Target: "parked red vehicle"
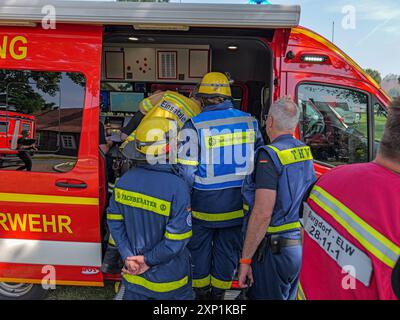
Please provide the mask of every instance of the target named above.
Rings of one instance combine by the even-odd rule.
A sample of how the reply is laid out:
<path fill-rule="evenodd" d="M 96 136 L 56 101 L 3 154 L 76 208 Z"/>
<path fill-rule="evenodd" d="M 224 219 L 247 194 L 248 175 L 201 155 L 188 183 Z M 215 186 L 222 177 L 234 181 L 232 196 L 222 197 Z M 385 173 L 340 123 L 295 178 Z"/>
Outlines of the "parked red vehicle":
<path fill-rule="evenodd" d="M 8 154 L 12 154 L 14 155 L 18 153 L 17 147 L 17 143 L 18 139 L 22 136 L 22 131 L 27 131 L 28 133 L 27 138 L 34 140 L 36 137 L 36 130 L 35 117 L 31 115 L 27 115 L 15 112 L 9 112 L 0 110 L 0 157 Z"/>
<path fill-rule="evenodd" d="M 99 118 L 110 132 L 118 131 L 137 110 L 137 103 L 155 88 L 163 87 L 180 89 L 195 85 L 203 74 L 211 70 L 229 72 L 236 83 L 234 87 L 235 106 L 255 115 L 262 124 L 270 103 L 285 94 L 294 97 L 303 111 L 297 134 L 299 138 L 309 143 L 315 154 L 316 171 L 321 175 L 335 165 L 370 161 L 374 156 L 385 124 L 385 112 L 391 100 L 376 83 L 350 58 L 333 44 L 315 32 L 299 26 L 300 6 L 271 6 L 102 2 L 38 1 L 18 0 L 0 8 L 0 94 L 18 96 L 14 111 L 0 111 L 0 123 L 9 123 L 7 134 L 18 121 L 31 124 L 31 138 L 37 138 L 39 150 L 33 158 L 32 172 L 0 169 L 0 263 L 0 297 L 6 299 L 25 299 L 43 297 L 42 281 L 49 280 L 58 285 L 103 286 L 105 279 L 115 279 L 100 272 L 103 240 L 101 233 L 106 194 L 105 177 L 105 161 L 98 148 Z M 346 113 L 357 112 L 359 120 L 354 123 L 341 122 L 341 128 L 321 109 L 326 104 L 347 105 Z M 2 148 L 7 149 L 9 141 L 1 136 Z M 377 107 L 384 111 L 375 114 Z"/>

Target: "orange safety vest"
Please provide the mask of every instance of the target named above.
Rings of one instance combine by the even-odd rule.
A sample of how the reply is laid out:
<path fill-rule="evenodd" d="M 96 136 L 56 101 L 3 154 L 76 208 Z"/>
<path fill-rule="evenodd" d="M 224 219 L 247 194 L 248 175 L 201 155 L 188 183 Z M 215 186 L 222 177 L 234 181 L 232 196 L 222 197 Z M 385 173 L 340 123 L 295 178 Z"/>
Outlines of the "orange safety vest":
<path fill-rule="evenodd" d="M 393 172 L 375 163 L 366 163 L 339 167 L 322 176 L 312 190 L 304 210 L 304 234 L 303 261 L 297 298 L 301 300 L 308 299 L 328 300 L 377 299 L 390 300 L 396 298 L 391 285 L 391 277 L 393 269 L 400 258 L 400 175 Z"/>

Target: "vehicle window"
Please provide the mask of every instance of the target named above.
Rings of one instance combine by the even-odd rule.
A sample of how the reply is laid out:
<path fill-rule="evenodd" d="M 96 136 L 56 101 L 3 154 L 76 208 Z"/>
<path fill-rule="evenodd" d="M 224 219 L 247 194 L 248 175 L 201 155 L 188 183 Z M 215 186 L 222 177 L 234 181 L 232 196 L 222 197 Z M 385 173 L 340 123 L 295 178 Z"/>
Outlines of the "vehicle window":
<path fill-rule="evenodd" d="M 79 73 L 0 70 L 0 120 L 5 122 L 9 126 L 6 130 L 7 135 L 0 137 L 0 170 L 13 170 L 43 172 L 69 172 L 75 165 L 78 157 L 84 103 L 85 87 L 85 77 Z"/>
<path fill-rule="evenodd" d="M 336 165 L 363 162 L 368 162 L 368 95 L 355 90 L 334 87 L 322 85 L 303 84 L 298 87 L 298 104 L 301 109 L 300 128 L 303 141 L 311 147 L 315 159 L 322 162 L 332 165 Z"/>
<path fill-rule="evenodd" d="M 377 103 L 374 106 L 374 127 L 375 129 L 374 134 L 374 138 L 375 142 L 381 143 L 380 142 L 382 138 L 388 115 L 386 110 L 381 104 Z"/>
<path fill-rule="evenodd" d="M 386 109 L 379 103 L 375 103 L 374 106 L 374 156 L 375 156 L 379 148 L 380 143 L 383 136 L 384 129 L 386 124 L 388 114 Z"/>

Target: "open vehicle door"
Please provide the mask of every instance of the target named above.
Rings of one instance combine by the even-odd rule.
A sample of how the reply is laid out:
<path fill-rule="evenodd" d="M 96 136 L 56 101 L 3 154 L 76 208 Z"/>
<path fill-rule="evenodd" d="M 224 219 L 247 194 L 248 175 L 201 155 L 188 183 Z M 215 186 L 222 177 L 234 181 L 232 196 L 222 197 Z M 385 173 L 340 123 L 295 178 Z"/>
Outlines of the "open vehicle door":
<path fill-rule="evenodd" d="M 26 136 L 17 139 L 18 163 L 0 168 L 0 285 L 0 296 L 8 298 L 17 298 L 32 289 L 32 284 L 41 284 L 44 278 L 54 284 L 102 286 L 103 282 L 100 270 L 101 252 L 99 202 L 98 134 L 100 66 L 102 38 L 102 28 L 93 26 L 59 25 L 53 30 L 45 30 L 40 27 L 0 27 L 0 93 L 12 98 L 13 111 L 7 110 L 9 115 L 16 112 L 31 117 L 34 121 L 19 121 Z"/>

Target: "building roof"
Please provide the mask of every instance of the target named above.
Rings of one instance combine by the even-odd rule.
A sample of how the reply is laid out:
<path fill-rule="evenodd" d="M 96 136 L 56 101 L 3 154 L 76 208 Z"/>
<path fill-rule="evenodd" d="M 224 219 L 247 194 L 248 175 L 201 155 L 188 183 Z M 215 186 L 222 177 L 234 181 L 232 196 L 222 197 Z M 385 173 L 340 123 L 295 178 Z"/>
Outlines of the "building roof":
<path fill-rule="evenodd" d="M 81 132 L 83 109 L 81 108 L 70 108 L 66 109 L 45 111 L 40 113 L 36 116 L 37 120 L 37 131 L 50 131 L 66 133 L 79 133 Z"/>

